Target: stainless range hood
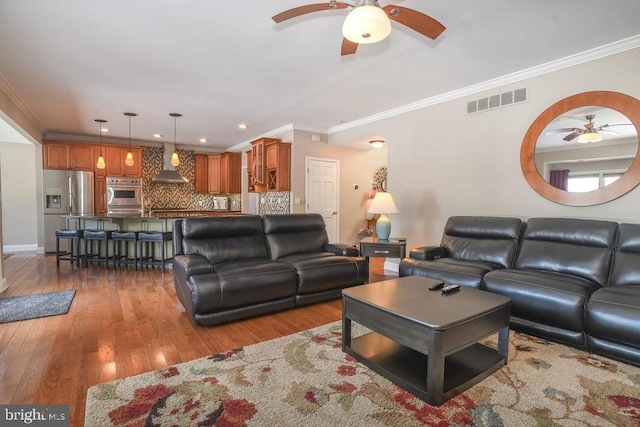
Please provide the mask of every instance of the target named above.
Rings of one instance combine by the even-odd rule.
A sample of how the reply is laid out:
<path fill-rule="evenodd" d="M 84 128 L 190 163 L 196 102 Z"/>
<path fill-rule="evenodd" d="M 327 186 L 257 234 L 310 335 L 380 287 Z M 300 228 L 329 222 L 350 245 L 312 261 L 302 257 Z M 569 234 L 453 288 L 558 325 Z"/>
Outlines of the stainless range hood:
<path fill-rule="evenodd" d="M 153 178 L 152 182 L 165 183 L 173 183 L 182 184 L 190 182 L 178 173 L 175 169 L 175 167 L 171 165 L 171 158 L 172 154 L 175 149 L 175 144 L 163 144 L 163 170 Z"/>

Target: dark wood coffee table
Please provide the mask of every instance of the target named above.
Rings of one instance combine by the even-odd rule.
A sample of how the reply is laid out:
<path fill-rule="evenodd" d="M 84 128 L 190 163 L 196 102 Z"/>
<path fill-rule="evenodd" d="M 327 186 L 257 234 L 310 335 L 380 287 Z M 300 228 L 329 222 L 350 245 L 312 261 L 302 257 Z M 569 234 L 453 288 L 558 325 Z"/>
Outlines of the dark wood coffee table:
<path fill-rule="evenodd" d="M 430 404 L 437 406 L 479 382 L 507 363 L 508 350 L 510 298 L 476 289 L 463 287 L 457 292 L 446 294 L 428 289 L 435 281 L 428 278 L 410 276 L 343 289 L 343 350 L 386 378 Z M 374 332 L 355 338 L 351 337 L 352 320 L 368 328 Z M 499 331 L 498 350 L 493 349 L 477 342 Z"/>

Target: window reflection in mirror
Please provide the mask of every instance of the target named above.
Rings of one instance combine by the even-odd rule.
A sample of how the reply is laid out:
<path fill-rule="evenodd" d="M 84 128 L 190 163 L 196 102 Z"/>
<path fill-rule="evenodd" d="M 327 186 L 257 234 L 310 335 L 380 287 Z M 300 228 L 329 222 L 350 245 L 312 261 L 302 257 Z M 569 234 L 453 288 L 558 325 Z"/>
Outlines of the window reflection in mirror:
<path fill-rule="evenodd" d="M 559 190 L 571 192 L 587 192 L 597 190 L 614 182 L 627 171 L 635 159 L 638 148 L 638 137 L 637 132 L 630 119 L 620 112 L 611 108 L 587 105 L 564 112 L 551 121 L 542 131 L 538 137 L 535 147 L 534 158 L 537 171 L 544 180 Z M 581 142 L 590 136 L 601 141 Z"/>

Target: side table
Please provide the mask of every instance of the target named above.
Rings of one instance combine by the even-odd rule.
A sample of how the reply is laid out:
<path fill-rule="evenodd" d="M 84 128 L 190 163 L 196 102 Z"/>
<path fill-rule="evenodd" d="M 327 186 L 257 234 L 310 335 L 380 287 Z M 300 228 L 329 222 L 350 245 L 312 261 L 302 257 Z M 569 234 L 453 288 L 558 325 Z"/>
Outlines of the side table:
<path fill-rule="evenodd" d="M 378 239 L 377 237 L 366 237 L 359 242 L 360 246 L 360 255 L 368 258 L 373 257 L 396 258 L 404 258 L 406 255 L 406 238 L 391 238 L 387 240 Z"/>

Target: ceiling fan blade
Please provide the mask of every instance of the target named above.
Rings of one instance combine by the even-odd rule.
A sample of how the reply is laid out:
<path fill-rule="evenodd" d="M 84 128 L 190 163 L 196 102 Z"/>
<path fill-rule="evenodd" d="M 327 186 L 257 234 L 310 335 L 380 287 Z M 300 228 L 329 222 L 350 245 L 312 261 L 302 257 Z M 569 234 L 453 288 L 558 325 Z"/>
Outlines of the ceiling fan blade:
<path fill-rule="evenodd" d="M 564 137 L 563 140 L 568 141 L 570 141 L 574 139 L 583 133 L 585 132 L 578 130 Z"/>
<path fill-rule="evenodd" d="M 577 128 L 560 128 L 558 129 L 550 130 L 546 132 L 545 131 L 545 136 L 558 133 L 572 132 L 581 131 L 581 129 Z"/>
<path fill-rule="evenodd" d="M 605 124 L 600 126 L 596 128 L 597 131 L 602 130 L 608 130 L 605 128 L 607 128 L 615 126 L 629 126 L 633 124 L 629 123 L 621 123 L 619 124 Z"/>
<path fill-rule="evenodd" d="M 271 18 L 277 23 L 306 14 L 325 10 L 344 9 L 350 6 L 349 4 L 340 2 L 330 2 L 328 3 L 323 3 L 311 4 L 298 7 L 287 10 L 276 15 Z"/>
<path fill-rule="evenodd" d="M 359 44 L 351 41 L 345 38 L 343 38 L 343 40 L 341 50 L 341 56 L 355 54 Z"/>
<path fill-rule="evenodd" d="M 432 39 L 436 39 L 445 29 L 446 27 L 433 18 L 415 10 L 399 6 L 392 5 L 384 6 L 384 11 L 386 12 L 390 19 L 406 26 Z"/>

